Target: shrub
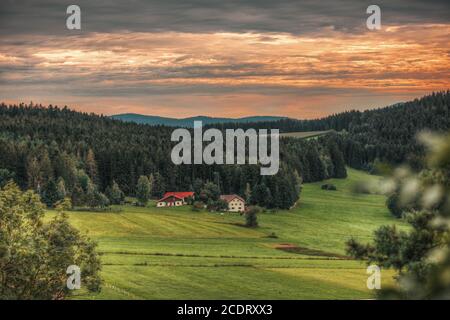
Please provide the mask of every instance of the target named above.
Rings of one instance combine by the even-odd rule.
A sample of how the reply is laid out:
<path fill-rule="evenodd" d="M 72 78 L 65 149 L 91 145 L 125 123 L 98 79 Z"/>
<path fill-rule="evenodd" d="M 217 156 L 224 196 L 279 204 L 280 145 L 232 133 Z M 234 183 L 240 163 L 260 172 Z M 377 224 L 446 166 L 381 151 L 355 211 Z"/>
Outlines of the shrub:
<path fill-rule="evenodd" d="M 105 192 L 111 204 L 117 204 L 115 205 L 122 204 L 125 198 L 125 196 L 124 194 L 117 183 L 113 180 L 112 186 L 107 188 Z"/>
<path fill-rule="evenodd" d="M 66 271 L 68 266 L 73 265 L 79 266 L 82 275 L 83 287 L 92 292 L 99 292 L 101 288 L 101 279 L 100 274 L 101 264 L 96 248 L 96 244 L 72 226 L 67 215 L 61 211 L 51 219 L 47 221 L 45 217 L 44 205 L 40 201 L 39 196 L 32 191 L 23 192 L 13 183 L 7 183 L 0 191 L 1 202 L 0 211 L 0 277 L 1 281 L 0 292 L 0 300 L 40 300 L 63 299 L 71 295 L 72 291 L 67 288 L 66 282 L 67 276 Z M 64 205 L 58 203 L 58 210 L 71 205 L 67 198 Z"/>
<path fill-rule="evenodd" d="M 332 184 L 323 184 L 321 187 L 322 190 L 326 190 L 335 191 L 337 190 L 336 186 Z"/>
<path fill-rule="evenodd" d="M 399 201 L 399 197 L 397 193 L 393 193 L 388 197 L 386 201 L 386 205 L 392 215 L 397 218 L 401 218 L 403 214 L 403 208 L 400 206 Z"/>
<path fill-rule="evenodd" d="M 210 211 L 226 211 L 228 208 L 228 203 L 225 201 L 221 199 L 214 201 L 211 199 L 208 201 L 207 208 Z"/>
<path fill-rule="evenodd" d="M 204 203 L 200 201 L 195 201 L 192 206 L 192 210 L 195 211 L 199 211 L 203 209 L 204 207 Z"/>
<path fill-rule="evenodd" d="M 372 192 L 370 184 L 362 181 L 360 181 L 355 183 L 351 186 L 351 188 L 352 192 L 360 194 L 372 194 Z"/>
<path fill-rule="evenodd" d="M 257 214 L 261 212 L 261 208 L 257 206 L 249 206 L 245 214 L 246 221 L 245 226 L 248 227 L 253 228 L 258 226 L 257 215 Z"/>

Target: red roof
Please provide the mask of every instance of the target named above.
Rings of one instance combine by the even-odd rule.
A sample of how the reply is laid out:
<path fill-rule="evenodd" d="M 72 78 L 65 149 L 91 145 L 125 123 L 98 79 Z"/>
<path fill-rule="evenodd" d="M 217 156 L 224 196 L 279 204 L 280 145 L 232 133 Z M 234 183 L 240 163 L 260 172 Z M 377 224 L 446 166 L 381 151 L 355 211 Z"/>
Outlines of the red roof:
<path fill-rule="evenodd" d="M 244 202 L 245 204 L 245 200 L 239 196 L 235 194 L 230 194 L 232 195 L 222 195 L 221 194 L 220 199 L 227 201 L 225 202 L 229 202 L 236 198 Z"/>
<path fill-rule="evenodd" d="M 194 196 L 194 192 L 167 192 L 164 194 L 164 198 L 170 196 L 174 196 L 180 198 L 192 197 Z"/>
<path fill-rule="evenodd" d="M 181 200 L 184 200 L 184 198 L 191 197 L 195 196 L 194 195 L 194 192 L 166 192 L 163 197 L 159 200 L 157 201 L 163 201 L 167 198 L 172 196 L 177 198 Z"/>

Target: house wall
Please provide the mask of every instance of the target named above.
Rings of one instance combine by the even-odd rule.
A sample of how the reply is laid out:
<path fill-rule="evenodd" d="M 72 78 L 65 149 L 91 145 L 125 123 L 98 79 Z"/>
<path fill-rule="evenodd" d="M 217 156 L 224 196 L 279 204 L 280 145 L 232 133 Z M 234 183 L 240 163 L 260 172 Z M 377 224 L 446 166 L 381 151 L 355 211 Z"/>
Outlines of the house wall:
<path fill-rule="evenodd" d="M 245 202 L 237 198 L 234 199 L 228 203 L 228 211 L 233 212 L 243 212 L 245 209 Z"/>
<path fill-rule="evenodd" d="M 178 206 L 182 206 L 184 203 L 185 205 L 184 201 L 177 199 L 173 198 L 175 197 L 170 197 L 165 201 L 161 201 L 157 202 L 157 207 L 163 207 Z"/>

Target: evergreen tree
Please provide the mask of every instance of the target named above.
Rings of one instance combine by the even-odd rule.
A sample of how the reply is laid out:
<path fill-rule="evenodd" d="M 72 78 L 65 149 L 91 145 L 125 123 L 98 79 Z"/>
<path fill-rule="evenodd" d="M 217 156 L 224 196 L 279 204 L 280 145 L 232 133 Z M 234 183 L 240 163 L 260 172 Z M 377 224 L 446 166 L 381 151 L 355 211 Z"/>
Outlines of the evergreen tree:
<path fill-rule="evenodd" d="M 40 170 L 40 166 L 38 161 L 36 157 L 33 156 L 28 159 L 27 164 L 28 187 L 30 189 L 31 189 L 35 190 L 39 192 L 41 187 L 42 182 L 42 178 Z"/>
<path fill-rule="evenodd" d="M 250 206 L 247 210 L 245 214 L 246 223 L 245 224 L 246 227 L 253 228 L 258 226 L 257 215 L 258 214 L 260 213 L 261 209 L 257 206 Z"/>
<path fill-rule="evenodd" d="M 152 191 L 151 188 L 148 178 L 145 176 L 140 176 L 136 187 L 136 196 L 138 200 L 139 205 L 142 206 L 146 206 L 149 199 Z"/>
<path fill-rule="evenodd" d="M 162 197 L 163 195 L 166 191 L 166 185 L 164 179 L 160 173 L 158 172 L 157 171 L 154 175 L 154 184 L 152 192 L 153 195 L 158 198 Z"/>
<path fill-rule="evenodd" d="M 220 196 L 220 190 L 219 186 L 218 186 L 212 182 L 207 182 L 204 186 L 200 193 L 200 197 L 199 195 L 200 200 L 204 202 L 204 203 L 208 203 L 209 201 L 214 202 L 218 201 Z"/>
<path fill-rule="evenodd" d="M 86 156 L 85 162 L 86 172 L 90 178 L 94 183 L 97 181 L 97 173 L 98 169 L 97 168 L 97 164 L 95 159 L 94 152 L 91 150 L 93 149 L 89 149 Z"/>
<path fill-rule="evenodd" d="M 264 183 L 260 183 L 255 186 L 253 190 L 251 198 L 250 203 L 265 207 L 269 206 L 272 201 L 270 194 L 270 192 L 266 185 Z"/>
<path fill-rule="evenodd" d="M 15 178 L 15 174 L 7 169 L 0 169 L 0 188 L 4 186 L 7 183 Z"/>
<path fill-rule="evenodd" d="M 252 193 L 251 187 L 249 183 L 246 183 L 246 187 L 245 190 L 244 195 L 246 202 L 250 202 L 251 201 Z"/>
<path fill-rule="evenodd" d="M 58 198 L 59 200 L 64 199 L 68 194 L 65 185 L 64 179 L 61 177 L 59 177 L 57 183 L 57 190 Z"/>
<path fill-rule="evenodd" d="M 117 183 L 113 180 L 113 182 L 112 186 L 107 188 L 106 194 L 111 204 L 121 204 L 124 200 L 125 197 L 124 194 Z M 150 178 L 149 180 L 149 185 L 150 183 Z"/>
<path fill-rule="evenodd" d="M 193 184 L 193 190 L 196 196 L 199 196 L 203 187 L 203 185 L 204 185 L 202 180 L 197 178 L 197 180 L 196 178 Z"/>
<path fill-rule="evenodd" d="M 42 199 L 45 204 L 50 208 L 58 201 L 63 199 L 63 196 L 62 199 L 59 195 L 57 185 L 54 180 L 49 180 L 51 181 L 48 181 L 43 190 L 42 195 Z"/>

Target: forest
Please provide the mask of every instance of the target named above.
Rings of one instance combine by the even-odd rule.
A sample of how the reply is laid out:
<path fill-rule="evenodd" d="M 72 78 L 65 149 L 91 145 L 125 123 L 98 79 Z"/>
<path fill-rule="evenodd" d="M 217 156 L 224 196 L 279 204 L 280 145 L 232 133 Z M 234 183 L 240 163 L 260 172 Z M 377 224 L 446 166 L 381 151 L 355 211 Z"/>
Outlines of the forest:
<path fill-rule="evenodd" d="M 138 189 L 138 183 L 141 177 L 148 177 L 151 182 L 152 197 L 160 197 L 165 191 L 190 190 L 199 192 L 207 182 L 216 184 L 222 193 L 236 193 L 243 196 L 252 203 L 266 207 L 289 208 L 298 200 L 301 182 L 317 181 L 329 177 L 346 177 L 345 166 L 338 144 L 338 135 L 332 135 L 316 140 L 283 139 L 280 148 L 281 165 L 278 174 L 273 176 L 261 176 L 259 165 L 173 165 L 170 155 L 173 144 L 169 139 L 174 128 L 127 123 L 104 116 L 77 112 L 65 107 L 35 105 L 31 103 L 27 105 L 0 105 L 0 183 L 4 184 L 12 178 L 23 189 L 34 189 L 49 207 L 65 197 L 70 197 L 74 206 L 86 206 L 93 207 L 104 206 L 112 201 L 112 189 L 134 197 Z"/>
<path fill-rule="evenodd" d="M 261 122 L 235 125 L 228 123 L 216 126 L 223 129 L 236 127 L 249 128 L 278 128 L 282 132 L 335 130 L 340 133 L 339 146 L 344 156 L 346 163 L 353 168 L 371 170 L 374 163 L 381 162 L 392 164 L 398 164 L 408 162 L 417 169 L 421 166 L 424 148 L 418 144 L 415 136 L 419 131 L 428 130 L 439 133 L 446 133 L 450 127 L 450 91 L 443 91 L 434 93 L 415 100 L 383 108 L 363 111 L 353 110 L 331 115 L 322 119 L 308 120 L 284 119 L 272 122 Z"/>
<path fill-rule="evenodd" d="M 372 170 L 377 162 L 399 163 L 407 159 L 413 166 L 420 163 L 421 149 L 414 139 L 417 132 L 424 129 L 436 131 L 447 130 L 450 126 L 450 91 L 432 94 L 416 100 L 380 109 L 365 111 L 350 111 L 315 120 L 284 119 L 280 121 L 215 125 L 218 129 L 235 128 L 278 128 L 282 132 L 331 130 L 335 132 L 312 139 L 282 138 L 280 142 L 280 170 L 275 176 L 261 176 L 258 165 L 174 165 L 169 157 L 174 143 L 169 140 L 173 128 L 162 126 L 152 126 L 119 121 L 106 116 L 73 111 L 67 107 L 45 106 L 32 103 L 16 105 L 0 104 L 0 186 L 12 179 L 24 190 L 29 189 L 35 190 L 50 208 L 59 200 L 70 197 L 74 206 L 106 206 L 124 197 L 116 194 L 135 196 L 139 190 L 139 179 L 146 176 L 151 183 L 151 195 L 157 198 L 167 191 L 190 190 L 200 192 L 207 183 L 216 185 L 222 194 L 236 193 L 242 196 L 251 203 L 270 208 L 288 209 L 296 203 L 299 197 L 302 182 L 314 182 L 329 178 L 346 178 L 346 165 L 361 169 Z"/>

